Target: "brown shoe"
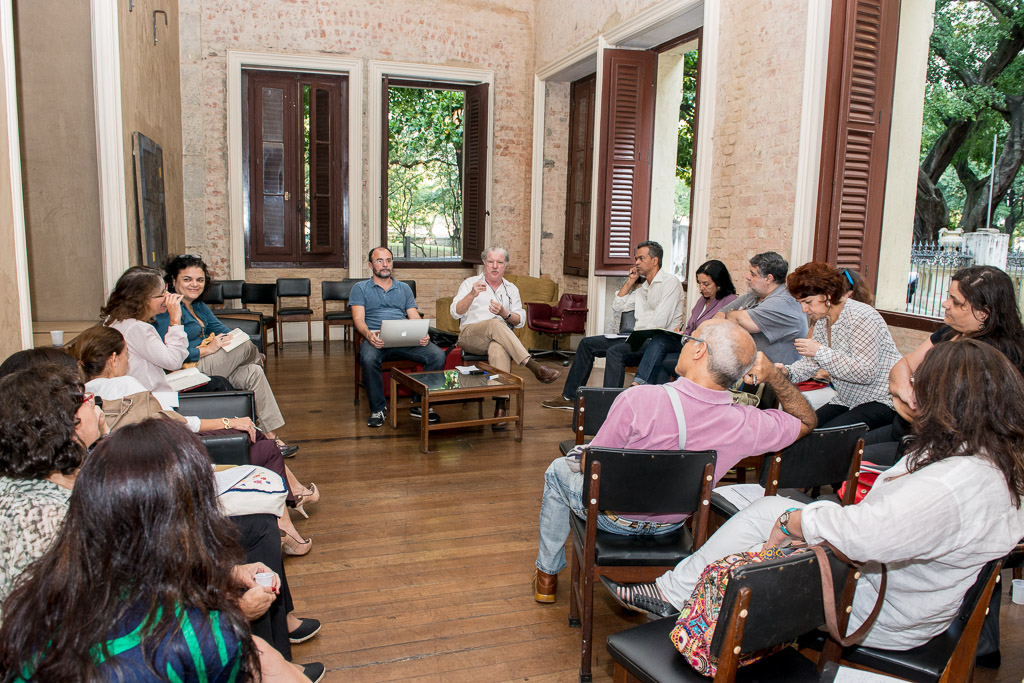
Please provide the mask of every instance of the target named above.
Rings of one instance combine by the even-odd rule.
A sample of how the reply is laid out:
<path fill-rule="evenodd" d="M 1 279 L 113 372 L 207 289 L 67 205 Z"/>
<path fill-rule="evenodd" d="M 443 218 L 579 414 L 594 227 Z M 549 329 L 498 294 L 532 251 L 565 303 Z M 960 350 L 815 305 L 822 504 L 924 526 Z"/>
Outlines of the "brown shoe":
<path fill-rule="evenodd" d="M 535 592 L 535 601 L 542 603 L 554 603 L 556 599 L 557 582 L 558 578 L 557 574 L 548 574 L 537 570 L 534 579 L 533 584 Z"/>
<path fill-rule="evenodd" d="M 492 431 L 497 432 L 508 430 L 508 422 L 501 422 L 499 423 L 492 423 L 491 426 Z M 494 417 L 496 418 L 507 416 L 507 409 L 499 404 L 495 406 Z"/>
<path fill-rule="evenodd" d="M 528 367 L 539 381 L 546 384 L 552 383 L 560 377 L 561 373 L 560 371 L 541 364 L 534 361 L 528 364 Z"/>

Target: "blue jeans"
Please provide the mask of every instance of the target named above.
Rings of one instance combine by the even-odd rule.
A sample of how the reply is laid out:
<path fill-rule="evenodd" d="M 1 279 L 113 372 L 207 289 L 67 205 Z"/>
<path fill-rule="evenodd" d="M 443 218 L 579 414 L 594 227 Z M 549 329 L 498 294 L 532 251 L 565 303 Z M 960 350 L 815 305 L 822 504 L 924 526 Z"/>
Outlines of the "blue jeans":
<path fill-rule="evenodd" d="M 365 385 L 372 413 L 385 410 L 386 405 L 381 368 L 384 361 L 399 360 L 410 360 L 422 365 L 425 371 L 443 370 L 445 362 L 445 353 L 439 347 L 432 343 L 422 346 L 401 347 L 378 349 L 364 339 L 360 349 L 360 362 L 363 381 Z"/>
<path fill-rule="evenodd" d="M 661 384 L 669 381 L 669 374 L 663 369 L 662 364 L 669 354 L 678 354 L 681 349 L 680 341 L 666 334 L 659 334 L 650 339 L 644 350 L 643 356 L 639 364 L 634 380 L 638 384 Z"/>
<path fill-rule="evenodd" d="M 582 519 L 586 519 L 586 506 L 582 501 L 583 475 L 570 469 L 564 458 L 560 457 L 553 461 L 545 473 L 545 484 L 540 515 L 538 556 L 535 564 L 539 570 L 548 574 L 556 574 L 566 566 L 565 544 L 571 530 L 569 514 L 575 514 Z M 638 529 L 628 528 L 615 523 L 603 514 L 597 519 L 598 529 L 622 535 L 650 535 L 667 533 L 678 529 L 683 523 L 663 525 L 641 522 Z"/>

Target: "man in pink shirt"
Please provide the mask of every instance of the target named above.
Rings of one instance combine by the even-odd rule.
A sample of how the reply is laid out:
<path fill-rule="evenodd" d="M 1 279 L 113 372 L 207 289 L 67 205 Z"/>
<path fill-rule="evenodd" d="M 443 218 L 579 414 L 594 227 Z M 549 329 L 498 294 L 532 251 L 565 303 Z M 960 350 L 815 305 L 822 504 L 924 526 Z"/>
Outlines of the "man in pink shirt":
<path fill-rule="evenodd" d="M 717 451 L 716 482 L 742 458 L 782 449 L 812 431 L 817 422 L 814 411 L 800 393 L 756 347 L 749 333 L 731 321 L 711 320 L 698 327 L 694 337 L 686 337 L 676 369 L 680 379 L 667 385 L 641 385 L 629 388 L 616 399 L 607 418 L 590 445 L 600 447 L 657 450 L 679 450 L 681 437 L 676 414 L 667 390 L 677 392 L 685 423 L 685 450 L 713 450 Z M 581 499 L 583 474 L 571 470 L 565 458 L 558 458 L 547 468 L 540 517 L 540 536 L 534 585 L 537 602 L 554 603 L 558 572 L 566 566 L 564 546 L 570 532 L 569 513 L 584 518 L 587 510 Z M 678 528 L 685 519 L 679 515 L 654 515 L 612 519 L 602 514 L 598 521 L 599 528 L 616 534 L 635 535 L 667 533 Z M 766 410 L 734 404 L 727 388 L 745 375 L 750 383 L 766 382 L 776 391 L 782 410 Z"/>

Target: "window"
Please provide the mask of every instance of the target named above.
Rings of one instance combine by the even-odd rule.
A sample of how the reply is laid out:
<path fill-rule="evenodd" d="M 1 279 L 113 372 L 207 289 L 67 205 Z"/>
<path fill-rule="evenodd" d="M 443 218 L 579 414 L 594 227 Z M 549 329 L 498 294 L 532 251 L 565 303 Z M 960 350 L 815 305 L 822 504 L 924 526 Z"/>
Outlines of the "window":
<path fill-rule="evenodd" d="M 283 72 L 243 71 L 248 99 L 243 127 L 245 178 L 248 186 L 249 220 L 246 243 L 246 262 L 252 266 L 345 266 L 347 257 L 347 238 L 349 222 L 347 176 L 347 77 Z"/>
<path fill-rule="evenodd" d="M 483 247 L 486 211 L 487 109 L 488 86 L 395 78 L 384 75 L 382 91 L 381 238 L 393 252 L 396 260 L 419 265 L 447 265 L 479 262 Z"/>
<path fill-rule="evenodd" d="M 585 276 L 589 273 L 589 256 L 595 110 L 596 76 L 591 75 L 572 83 L 570 91 L 570 103 L 568 180 L 563 268 L 566 274 Z"/>

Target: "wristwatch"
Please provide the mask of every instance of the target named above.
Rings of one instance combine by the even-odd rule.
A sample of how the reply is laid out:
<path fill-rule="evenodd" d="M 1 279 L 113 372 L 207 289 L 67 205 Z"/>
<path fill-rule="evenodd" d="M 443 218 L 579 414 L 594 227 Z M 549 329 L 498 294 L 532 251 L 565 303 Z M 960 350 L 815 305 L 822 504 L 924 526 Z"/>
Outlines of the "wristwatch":
<path fill-rule="evenodd" d="M 790 508 L 781 515 L 779 519 L 780 528 L 783 533 L 788 536 L 792 534 L 787 527 L 789 520 L 791 512 L 797 511 L 797 508 Z"/>

